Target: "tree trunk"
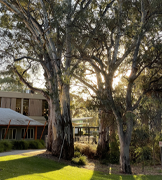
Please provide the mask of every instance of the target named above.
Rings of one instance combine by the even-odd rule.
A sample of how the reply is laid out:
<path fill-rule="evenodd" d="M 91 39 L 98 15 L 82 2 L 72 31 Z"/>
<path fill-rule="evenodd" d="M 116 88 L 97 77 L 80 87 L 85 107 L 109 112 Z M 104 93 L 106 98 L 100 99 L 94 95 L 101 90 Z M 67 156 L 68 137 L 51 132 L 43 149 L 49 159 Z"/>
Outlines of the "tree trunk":
<path fill-rule="evenodd" d="M 155 119 L 156 123 L 155 121 L 157 132 L 159 132 L 160 134 L 161 130 L 161 108 L 159 106 L 157 110 L 156 121 Z"/>
<path fill-rule="evenodd" d="M 154 142 L 156 141 L 153 141 L 153 147 L 152 145 L 153 149 L 153 163 L 155 169 L 155 145 L 154 147 L 155 143 Z"/>
<path fill-rule="evenodd" d="M 47 149 L 50 151 L 52 151 L 52 154 L 57 157 L 61 157 L 68 160 L 72 158 L 74 153 L 73 135 L 73 131 L 72 126 L 70 114 L 70 108 L 69 103 L 66 102 L 65 94 L 63 94 L 61 100 L 62 98 L 62 103 L 63 103 L 61 108 L 62 110 L 62 114 L 59 106 L 56 106 L 56 103 L 55 105 L 51 99 L 50 102 L 50 108 L 49 106 L 50 111 L 48 127 L 48 140 Z"/>
<path fill-rule="evenodd" d="M 121 172 L 124 173 L 128 174 L 132 174 L 130 163 L 129 151 L 129 147 L 130 145 L 132 132 L 133 126 L 133 120 L 131 116 L 131 114 L 129 114 L 129 118 L 126 118 L 126 122 L 123 122 L 125 121 L 121 118 L 118 118 L 117 121 L 118 132 L 120 144 L 120 160 Z M 127 127 L 124 127 L 124 123 L 125 125 Z"/>
<path fill-rule="evenodd" d="M 110 143 L 116 141 L 116 134 L 115 129 L 116 131 L 115 118 L 114 121 L 110 126 L 109 128 L 110 136 Z"/>
<path fill-rule="evenodd" d="M 100 111 L 100 120 L 99 133 L 99 137 L 97 151 L 98 156 L 102 159 L 102 158 L 106 158 L 107 153 L 108 155 L 109 147 L 109 127 L 107 125 L 108 118 L 107 120 L 106 115 L 104 112 L 105 111 Z"/>
<path fill-rule="evenodd" d="M 120 158 L 121 172 L 124 173 L 128 174 L 132 174 L 130 163 L 129 152 L 129 144 L 128 144 L 125 142 L 121 143 L 120 141 Z"/>
<path fill-rule="evenodd" d="M 62 157 L 65 159 L 71 159 L 73 157 L 74 153 L 74 149 L 73 134 L 73 130 L 71 118 L 70 107 L 70 101 L 69 90 L 69 86 L 70 85 L 66 84 L 63 86 L 62 93 L 60 100 L 61 98 L 61 105 L 62 109 L 61 107 L 62 115 L 64 136 L 64 143 L 63 148 L 64 146 L 62 153 Z"/>
<path fill-rule="evenodd" d="M 58 96 L 58 88 L 56 83 L 52 84 L 51 82 L 51 89 L 53 89 L 50 93 L 50 98 L 48 101 L 49 107 L 49 111 L 48 130 L 48 142 L 47 149 L 52 152 L 53 156 L 61 157 L 65 159 L 70 159 L 72 158 L 74 153 L 73 138 L 73 132 L 71 119 L 70 114 L 70 104 L 69 89 L 69 85 L 66 84 L 62 85 L 62 89 L 60 89 L 60 93 Z M 55 78 L 57 78 L 56 75 Z"/>
<path fill-rule="evenodd" d="M 58 108 L 58 103 L 56 103 L 56 101 L 51 98 L 49 101 L 49 108 L 50 114 L 49 112 L 48 127 L 48 140 L 47 149 L 52 152 L 53 155 L 59 157 L 61 150 L 61 144 L 62 146 L 64 136 L 62 124 L 62 120 L 60 110 Z"/>

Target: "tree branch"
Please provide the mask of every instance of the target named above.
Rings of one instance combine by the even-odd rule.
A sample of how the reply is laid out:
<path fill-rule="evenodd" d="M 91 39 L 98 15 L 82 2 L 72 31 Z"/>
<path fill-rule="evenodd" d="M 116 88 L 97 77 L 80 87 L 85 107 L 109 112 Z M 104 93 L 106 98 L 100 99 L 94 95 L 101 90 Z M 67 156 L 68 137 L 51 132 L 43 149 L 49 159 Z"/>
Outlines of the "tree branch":
<path fill-rule="evenodd" d="M 33 61 L 40 62 L 42 60 L 37 59 L 27 56 L 23 56 L 23 57 L 15 59 L 14 57 L 14 62 L 20 61 L 24 59 L 31 59 Z"/>
<path fill-rule="evenodd" d="M 78 75 L 73 74 L 73 78 L 74 77 L 80 81 L 82 83 L 88 87 L 96 93 L 97 93 L 97 92 L 96 88 L 95 88 L 85 81 L 80 77 L 76 76 Z"/>
<path fill-rule="evenodd" d="M 31 85 L 30 83 L 25 80 L 21 74 L 17 71 L 16 67 L 13 67 L 14 72 L 16 73 L 22 82 L 26 85 L 32 90 L 37 92 L 43 94 L 44 98 L 45 96 L 48 101 L 49 99 L 49 98 L 48 94 L 44 91 L 40 89 L 36 88 L 32 86 Z"/>

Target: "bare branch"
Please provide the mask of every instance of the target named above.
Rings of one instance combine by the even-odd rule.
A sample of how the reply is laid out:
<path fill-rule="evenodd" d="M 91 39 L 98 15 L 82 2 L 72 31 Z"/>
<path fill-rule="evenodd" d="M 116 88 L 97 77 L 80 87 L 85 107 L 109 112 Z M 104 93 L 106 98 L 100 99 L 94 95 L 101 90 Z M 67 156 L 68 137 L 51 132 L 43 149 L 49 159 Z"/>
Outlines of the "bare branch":
<path fill-rule="evenodd" d="M 103 13 L 102 12 L 102 17 L 105 16 L 106 13 L 109 8 L 111 7 L 115 0 L 113 0 L 108 4 L 107 5 Z"/>
<path fill-rule="evenodd" d="M 23 57 L 15 59 L 14 57 L 14 60 L 15 62 L 20 61 L 24 59 L 31 59 L 33 61 L 40 62 L 42 60 L 37 59 L 27 56 L 23 56 Z"/>
<path fill-rule="evenodd" d="M 78 75 L 73 74 L 73 78 L 74 77 L 80 81 L 82 83 L 88 87 L 96 93 L 97 93 L 97 89 L 92 86 L 80 77 L 76 76 Z"/>
<path fill-rule="evenodd" d="M 22 82 L 26 85 L 32 90 L 37 92 L 43 94 L 44 98 L 45 96 L 48 101 L 49 99 L 49 97 L 47 93 L 41 89 L 36 88 L 32 86 L 31 85 L 30 83 L 25 80 L 21 74 L 17 71 L 16 67 L 13 67 L 14 72 L 16 73 Z"/>
<path fill-rule="evenodd" d="M 24 71 L 22 74 L 22 77 L 31 67 L 31 62 L 30 62 L 27 60 L 29 64 L 29 67 L 25 70 Z"/>

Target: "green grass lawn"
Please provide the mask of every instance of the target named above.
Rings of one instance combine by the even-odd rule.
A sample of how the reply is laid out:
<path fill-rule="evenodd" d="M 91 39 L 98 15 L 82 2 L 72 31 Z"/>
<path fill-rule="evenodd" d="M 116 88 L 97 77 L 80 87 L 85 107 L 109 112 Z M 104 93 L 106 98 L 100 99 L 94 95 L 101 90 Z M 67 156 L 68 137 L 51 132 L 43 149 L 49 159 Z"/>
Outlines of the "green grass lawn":
<path fill-rule="evenodd" d="M 10 179 L 14 180 L 46 180 L 44 179 L 53 180 L 153 180 L 161 180 L 162 176 L 147 176 L 141 175 L 143 176 L 137 175 L 139 176 L 131 175 L 122 175 L 124 176 L 118 175 L 108 175 L 100 172 L 96 172 L 82 168 L 61 164 L 57 162 L 52 161 L 52 160 L 39 157 L 30 156 L 26 155 L 22 156 L 23 155 L 11 155 L 13 156 L 8 156 L 0 157 L 0 180 L 6 180 Z"/>

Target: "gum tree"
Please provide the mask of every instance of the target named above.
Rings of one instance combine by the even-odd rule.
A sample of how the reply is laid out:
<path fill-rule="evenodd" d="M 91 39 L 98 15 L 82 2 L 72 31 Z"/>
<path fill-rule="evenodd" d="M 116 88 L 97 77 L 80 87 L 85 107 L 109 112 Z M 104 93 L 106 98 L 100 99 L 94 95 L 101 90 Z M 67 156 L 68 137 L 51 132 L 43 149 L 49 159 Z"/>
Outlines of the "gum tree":
<path fill-rule="evenodd" d="M 96 99 L 102 104 L 107 111 L 111 108 L 116 120 L 120 144 L 120 159 L 121 171 L 125 173 L 131 173 L 131 170 L 129 154 L 129 148 L 135 117 L 135 111 L 139 105 L 144 95 L 150 92 L 157 91 L 161 91 L 161 76 L 156 76 L 161 67 L 161 35 L 160 31 L 161 27 L 161 10 L 160 1 L 148 1 L 144 0 L 136 1 L 127 1 L 119 0 L 114 2 L 113 6 L 106 13 L 103 18 L 101 8 L 96 8 L 95 14 L 92 10 L 93 18 L 93 22 L 85 23 L 88 30 L 79 34 L 81 38 L 76 45 L 78 49 L 78 54 L 84 61 L 84 65 L 81 66 L 80 75 L 74 73 L 74 77 L 84 84 L 85 84 L 87 88 L 92 90 Z M 113 86 L 114 78 L 122 76 L 126 81 L 121 88 L 120 85 L 120 90 Z M 94 86 L 93 80 L 88 80 L 86 76 L 82 76 L 88 72 L 96 76 L 97 82 Z M 144 74 L 145 80 L 141 89 L 138 88 L 138 81 L 142 74 Z M 92 68 L 85 68 L 85 64 Z M 85 48 L 85 42 L 88 47 Z M 92 41 L 88 41 L 90 37 Z"/>
<path fill-rule="evenodd" d="M 73 31 L 72 23 L 76 22 L 79 15 L 87 10 L 92 0 L 86 1 L 82 1 L 72 2 L 71 0 L 59 1 L 50 1 L 38 0 L 34 1 L 26 0 L 0 0 L 1 10 L 1 33 L 2 35 L 1 42 L 5 45 L 1 47 L 1 57 L 9 60 L 13 66 L 13 70 L 17 73 L 21 81 L 34 91 L 41 93 L 46 97 L 49 107 L 48 130 L 48 145 L 47 150 L 52 151 L 52 155 L 59 156 L 61 151 L 61 147 L 63 147 L 62 153 L 62 157 L 69 160 L 73 155 L 74 150 L 73 143 L 73 133 L 70 112 L 70 97 L 69 93 L 71 74 L 71 70 L 75 69 L 76 65 L 71 56 L 72 50 L 71 44 Z M 46 90 L 39 89 L 31 85 L 25 78 L 25 73 L 30 70 L 35 71 L 38 65 L 42 67 L 44 74 Z M 27 65 L 23 73 L 19 72 L 14 63 L 14 62 L 21 62 L 26 61 Z M 15 61 L 11 62 L 11 59 Z"/>

